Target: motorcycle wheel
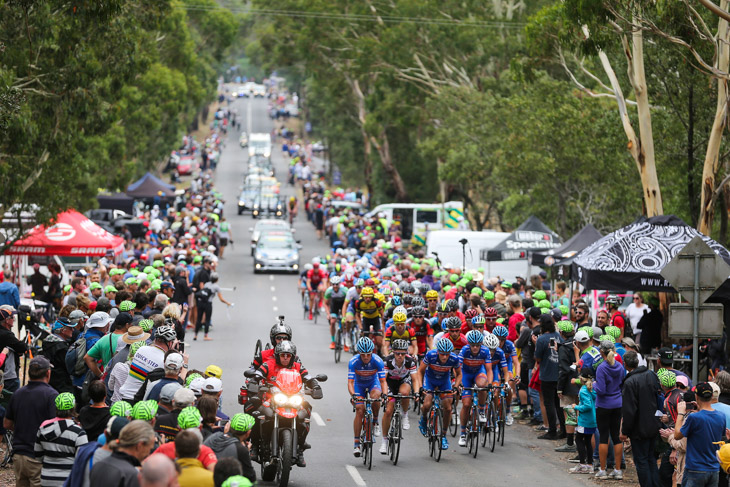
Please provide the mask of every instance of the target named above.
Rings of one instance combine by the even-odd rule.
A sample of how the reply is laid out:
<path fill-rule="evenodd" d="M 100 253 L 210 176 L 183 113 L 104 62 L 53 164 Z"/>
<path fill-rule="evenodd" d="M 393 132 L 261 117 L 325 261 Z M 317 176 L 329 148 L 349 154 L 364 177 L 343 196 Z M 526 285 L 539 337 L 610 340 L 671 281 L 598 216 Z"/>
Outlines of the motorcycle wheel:
<path fill-rule="evenodd" d="M 279 487 L 285 487 L 288 485 L 289 477 L 292 465 L 292 457 L 293 453 L 292 448 L 292 430 L 282 430 L 281 435 L 279 449 L 279 461 L 276 475 Z"/>

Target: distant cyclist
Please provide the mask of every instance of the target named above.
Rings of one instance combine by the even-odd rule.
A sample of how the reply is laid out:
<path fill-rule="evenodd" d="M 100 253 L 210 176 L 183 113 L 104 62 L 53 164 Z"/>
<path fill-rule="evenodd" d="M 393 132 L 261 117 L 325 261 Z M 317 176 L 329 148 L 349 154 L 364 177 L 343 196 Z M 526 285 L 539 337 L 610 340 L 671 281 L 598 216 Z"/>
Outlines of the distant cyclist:
<path fill-rule="evenodd" d="M 327 272 L 320 267 L 320 263 L 318 258 L 314 258 L 312 262 L 312 269 L 307 272 L 306 281 L 307 288 L 309 295 L 309 319 L 313 320 L 313 311 L 315 303 L 315 290 L 319 297 L 319 302 L 322 303 L 323 292 L 327 281 Z"/>
<path fill-rule="evenodd" d="M 327 315 L 329 317 L 331 340 L 330 349 L 335 349 L 335 338 L 337 323 L 342 318 L 342 310 L 348 290 L 341 285 L 341 278 L 338 276 L 333 276 L 330 280 L 331 286 L 327 288 L 324 294 L 324 304 Z M 345 351 L 349 351 L 350 342 L 346 341 L 344 347 Z M 345 339 L 349 341 L 349 334 L 345 333 Z"/>
<path fill-rule="evenodd" d="M 507 393 L 507 403 L 511 405 L 512 395 L 512 388 L 520 376 L 520 362 L 519 362 L 516 348 L 513 342 L 507 339 L 508 330 L 505 326 L 499 325 L 494 328 L 494 334 L 499 340 L 499 347 L 505 356 L 508 371 L 505 381 L 511 386 Z M 513 424 L 513 417 L 509 411 L 505 420 L 507 425 Z"/>

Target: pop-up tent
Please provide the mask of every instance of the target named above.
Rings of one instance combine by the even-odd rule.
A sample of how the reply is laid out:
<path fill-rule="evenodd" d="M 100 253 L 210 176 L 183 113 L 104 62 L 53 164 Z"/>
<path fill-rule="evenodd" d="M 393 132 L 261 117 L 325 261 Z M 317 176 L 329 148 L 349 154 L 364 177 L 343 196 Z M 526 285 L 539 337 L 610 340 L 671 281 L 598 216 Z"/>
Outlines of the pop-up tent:
<path fill-rule="evenodd" d="M 144 176 L 137 181 L 129 185 L 127 188 L 126 194 L 134 198 L 153 198 L 157 196 L 164 197 L 175 197 L 175 186 L 165 183 L 159 178 L 148 172 Z"/>
<path fill-rule="evenodd" d="M 124 245 L 124 239 L 108 232 L 100 227 L 80 213 L 74 210 L 69 210 L 58 215 L 55 224 L 51 226 L 37 226 L 32 229 L 22 238 L 17 241 L 5 251 L 6 254 L 13 255 L 84 256 L 105 256 L 109 250 L 117 254 L 122 252 Z"/>
<path fill-rule="evenodd" d="M 114 193 L 112 194 L 101 194 L 97 196 L 97 200 L 99 203 L 99 208 L 104 209 L 117 209 L 133 215 L 134 198 L 131 197 L 124 193 Z"/>
<path fill-rule="evenodd" d="M 674 215 L 666 215 L 649 218 L 641 217 L 634 222 L 603 237 L 581 251 L 572 261 L 572 278 L 589 290 L 613 290 L 652 291 L 675 292 L 671 284 L 660 275 L 660 271 L 696 236 L 700 236 L 724 261 L 730 264 L 730 252 L 717 242 L 702 234 Z"/>
<path fill-rule="evenodd" d="M 561 238 L 535 216 L 531 216 L 504 240 L 494 247 L 490 248 L 481 249 L 480 254 L 481 261 L 527 260 L 529 253 L 536 251 L 543 251 L 559 247 L 562 243 Z"/>
<path fill-rule="evenodd" d="M 532 253 L 531 258 L 532 265 L 543 266 L 548 266 L 561 265 L 564 260 L 574 256 L 591 244 L 595 242 L 603 236 L 592 224 L 587 224 L 577 233 L 570 238 L 562 245 L 554 249 Z"/>

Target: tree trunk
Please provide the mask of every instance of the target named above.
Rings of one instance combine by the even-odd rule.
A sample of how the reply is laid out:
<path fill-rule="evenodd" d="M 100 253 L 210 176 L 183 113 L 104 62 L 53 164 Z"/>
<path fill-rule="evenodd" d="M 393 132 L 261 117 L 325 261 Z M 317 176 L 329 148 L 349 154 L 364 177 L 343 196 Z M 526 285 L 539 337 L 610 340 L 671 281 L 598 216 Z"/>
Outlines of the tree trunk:
<path fill-rule="evenodd" d="M 408 202 L 408 194 L 403 180 L 393 162 L 389 147 L 389 143 L 386 131 L 384 129 L 380 135 L 380 140 L 372 135 L 370 138 L 372 143 L 375 147 L 379 154 L 383 168 L 390 178 L 396 193 L 396 200 L 399 202 Z"/>
<path fill-rule="evenodd" d="M 721 189 L 722 193 L 720 197 L 720 207 L 721 211 L 720 220 L 720 232 L 719 241 L 722 246 L 727 246 L 728 217 L 728 210 L 730 207 L 728 204 L 730 197 L 730 188 L 726 185 Z"/>
<path fill-rule="evenodd" d="M 695 163 L 694 148 L 694 121 L 695 109 L 693 101 L 693 84 L 688 85 L 688 111 L 687 134 L 687 192 L 691 217 L 693 226 L 697 226 L 698 216 L 694 181 L 693 179 Z"/>
<path fill-rule="evenodd" d="M 366 185 L 368 189 L 368 199 L 369 203 L 373 201 L 374 191 L 372 180 L 372 147 L 370 138 L 365 129 L 366 113 L 365 98 L 358 81 L 346 77 L 355 96 L 361 133 L 363 140 L 363 145 L 365 164 L 364 173 Z"/>
<path fill-rule="evenodd" d="M 700 213 L 697 229 L 702 233 L 709 236 L 711 233 L 715 210 L 713 200 L 713 196 L 715 189 L 715 180 L 719 166 L 719 153 L 723 134 L 726 124 L 728 93 L 728 85 L 726 79 L 717 79 L 717 102 L 715 116 L 711 130 L 704 162 L 701 186 Z M 730 61 L 729 32 L 727 20 L 720 18 L 718 23 L 717 44 L 718 53 L 716 67 L 724 72 L 728 71 Z M 727 10 L 728 0 L 721 0 L 720 9 Z"/>

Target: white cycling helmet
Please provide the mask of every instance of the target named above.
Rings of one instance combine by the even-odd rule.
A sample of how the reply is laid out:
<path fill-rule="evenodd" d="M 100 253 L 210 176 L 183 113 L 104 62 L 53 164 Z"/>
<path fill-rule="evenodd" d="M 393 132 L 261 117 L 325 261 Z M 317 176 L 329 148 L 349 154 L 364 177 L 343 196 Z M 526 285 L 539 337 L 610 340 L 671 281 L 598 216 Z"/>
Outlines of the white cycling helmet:
<path fill-rule="evenodd" d="M 309 263 L 307 265 L 306 263 L 304 267 L 305 271 L 313 270 L 311 269 L 313 269 L 313 265 Z"/>
<path fill-rule="evenodd" d="M 341 278 L 338 276 L 333 276 L 330 280 L 330 282 L 332 285 L 336 285 L 341 283 Z"/>
<path fill-rule="evenodd" d="M 397 313 L 402 313 L 407 314 L 407 310 L 404 306 L 400 305 L 402 306 L 398 306 L 394 309 L 393 314 L 394 315 Z"/>
<path fill-rule="evenodd" d="M 496 349 L 499 345 L 499 340 L 495 335 L 490 333 L 491 334 L 485 335 L 483 342 L 484 345 L 491 350 Z"/>

